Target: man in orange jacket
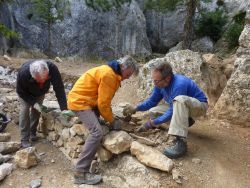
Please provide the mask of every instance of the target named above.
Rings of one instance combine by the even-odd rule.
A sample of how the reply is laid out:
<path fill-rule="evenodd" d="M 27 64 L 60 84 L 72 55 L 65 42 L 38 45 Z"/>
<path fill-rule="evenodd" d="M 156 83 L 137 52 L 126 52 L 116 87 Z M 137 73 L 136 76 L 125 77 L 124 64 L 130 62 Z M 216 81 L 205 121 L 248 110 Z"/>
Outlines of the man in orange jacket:
<path fill-rule="evenodd" d="M 107 65 L 104 65 L 90 69 L 79 78 L 69 93 L 68 98 L 68 108 L 76 113 L 79 118 L 84 124 L 89 131 L 89 135 L 85 142 L 83 149 L 80 155 L 77 163 L 75 169 L 74 179 L 76 184 L 96 184 L 102 181 L 102 177 L 99 175 L 93 174 L 89 172 L 90 166 L 93 159 L 96 153 L 98 147 L 103 136 L 102 129 L 98 118 L 99 114 L 108 122 L 109 122 L 112 129 L 119 130 L 120 128 L 120 121 L 114 118 L 111 107 L 111 101 L 116 92 L 120 86 L 122 81 L 129 78 L 133 74 L 138 74 L 138 69 L 136 62 L 131 56 L 126 56 L 118 60 L 109 61 Z"/>

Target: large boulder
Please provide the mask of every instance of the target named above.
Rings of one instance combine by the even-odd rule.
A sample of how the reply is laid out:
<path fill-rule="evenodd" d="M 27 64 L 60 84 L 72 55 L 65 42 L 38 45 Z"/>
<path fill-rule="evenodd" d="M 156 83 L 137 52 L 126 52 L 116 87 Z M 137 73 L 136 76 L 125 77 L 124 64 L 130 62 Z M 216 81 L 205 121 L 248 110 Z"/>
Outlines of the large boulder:
<path fill-rule="evenodd" d="M 190 78 L 196 82 L 206 94 L 208 98 L 210 106 L 212 106 L 215 104 L 219 97 L 226 84 L 227 78 L 221 67 L 223 67 L 223 62 L 212 62 L 217 60 L 219 58 L 215 58 L 212 54 L 213 60 L 209 58 L 204 59 L 199 53 L 188 50 L 182 50 L 180 51 L 172 52 L 168 53 L 165 57 L 161 58 L 153 59 L 143 66 L 140 72 L 139 77 L 140 87 L 138 90 L 138 96 L 143 99 L 143 98 L 147 98 L 150 94 L 154 85 L 151 79 L 150 73 L 151 69 L 154 64 L 166 63 L 170 63 L 173 69 L 174 73 L 182 74 Z"/>
<path fill-rule="evenodd" d="M 249 10 L 247 13 L 247 18 L 245 27 L 240 36 L 239 41 L 240 46 L 236 53 L 238 57 L 235 61 L 234 66 L 235 66 L 235 70 L 230 79 L 229 79 L 225 88 L 215 107 L 215 113 L 219 118 L 228 120 L 232 123 L 238 124 L 249 127 L 250 118 L 249 113 L 250 115 L 250 54 L 250 12 Z"/>

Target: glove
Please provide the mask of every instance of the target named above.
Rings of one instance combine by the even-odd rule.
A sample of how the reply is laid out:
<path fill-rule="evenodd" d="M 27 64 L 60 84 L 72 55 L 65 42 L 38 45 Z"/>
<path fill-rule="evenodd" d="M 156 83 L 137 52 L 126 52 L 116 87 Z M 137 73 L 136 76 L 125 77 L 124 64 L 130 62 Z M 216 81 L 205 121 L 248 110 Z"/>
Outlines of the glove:
<path fill-rule="evenodd" d="M 146 132 L 148 130 L 153 128 L 151 124 L 151 122 L 149 119 L 148 121 L 141 125 L 136 131 L 137 132 Z"/>
<path fill-rule="evenodd" d="M 110 129 L 113 130 L 121 130 L 121 121 L 119 119 L 115 119 L 111 124 L 110 127 L 111 125 Z"/>
<path fill-rule="evenodd" d="M 33 107 L 35 109 L 39 112 L 41 113 L 44 112 L 46 113 L 48 109 L 47 107 L 41 104 L 37 103 L 35 103 Z"/>
<path fill-rule="evenodd" d="M 126 116 L 131 116 L 131 115 L 136 113 L 136 108 L 130 105 L 126 105 L 124 109 L 123 110 L 123 115 Z"/>
<path fill-rule="evenodd" d="M 67 117 L 74 117 L 75 115 L 75 113 L 71 110 L 64 110 L 60 113 L 64 116 Z"/>

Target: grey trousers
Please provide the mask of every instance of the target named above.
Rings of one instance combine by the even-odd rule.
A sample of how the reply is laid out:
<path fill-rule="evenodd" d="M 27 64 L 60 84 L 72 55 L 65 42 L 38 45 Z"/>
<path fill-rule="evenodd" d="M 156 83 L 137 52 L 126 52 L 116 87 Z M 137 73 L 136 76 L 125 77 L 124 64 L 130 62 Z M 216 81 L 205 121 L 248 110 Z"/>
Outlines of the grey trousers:
<path fill-rule="evenodd" d="M 19 121 L 19 125 L 20 131 L 21 141 L 28 141 L 31 135 L 32 136 L 36 136 L 37 127 L 39 122 L 40 114 L 37 110 L 33 109 L 32 106 L 21 98 L 19 96 L 20 106 Z M 40 104 L 42 104 L 45 96 L 44 95 L 40 97 L 38 97 L 36 102 Z"/>
<path fill-rule="evenodd" d="M 94 158 L 98 148 L 103 137 L 103 132 L 101 126 L 95 113 L 93 110 L 85 110 L 81 111 L 75 112 L 84 125 L 89 131 L 89 135 L 84 144 L 83 149 L 76 164 L 75 170 L 78 172 L 89 172 L 90 167 L 91 163 Z"/>

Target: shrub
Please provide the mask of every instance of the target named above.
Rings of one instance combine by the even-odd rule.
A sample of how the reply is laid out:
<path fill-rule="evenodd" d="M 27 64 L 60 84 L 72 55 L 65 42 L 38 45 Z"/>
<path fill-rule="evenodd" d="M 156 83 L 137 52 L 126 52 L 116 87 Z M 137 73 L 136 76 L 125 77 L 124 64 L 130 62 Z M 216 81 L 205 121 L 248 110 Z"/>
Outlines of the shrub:
<path fill-rule="evenodd" d="M 230 25 L 225 34 L 225 39 L 228 43 L 228 48 L 231 49 L 232 49 L 238 46 L 239 45 L 238 41 L 241 33 L 244 28 L 244 24 L 245 20 L 246 12 L 241 12 L 237 14 L 233 17 L 233 24 Z"/>
<path fill-rule="evenodd" d="M 223 28 L 227 21 L 227 20 L 226 16 L 223 15 L 223 11 L 218 9 L 212 12 L 201 13 L 201 16 L 198 20 L 198 22 L 196 30 L 196 34 L 201 37 L 205 36 L 209 36 L 215 43 L 218 39 L 220 39 L 223 33 Z"/>
<path fill-rule="evenodd" d="M 238 40 L 241 33 L 244 27 L 244 25 L 236 23 L 235 23 L 231 25 L 226 32 L 225 37 L 225 38 L 228 43 L 228 48 L 231 49 L 232 49 L 238 46 L 239 45 Z"/>

